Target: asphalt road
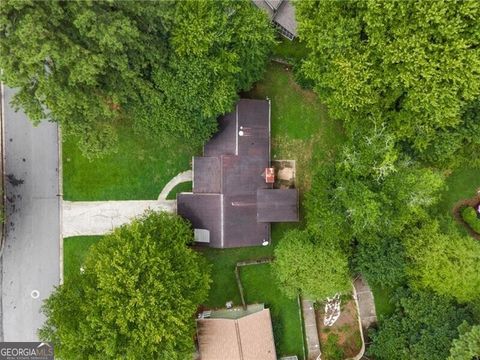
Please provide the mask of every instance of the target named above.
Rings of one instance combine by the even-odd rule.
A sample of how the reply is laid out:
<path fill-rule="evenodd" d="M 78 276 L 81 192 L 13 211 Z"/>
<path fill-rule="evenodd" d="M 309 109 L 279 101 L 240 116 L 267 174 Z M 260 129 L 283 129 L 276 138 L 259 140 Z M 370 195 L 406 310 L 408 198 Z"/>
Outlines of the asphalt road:
<path fill-rule="evenodd" d="M 2 259 L 2 320 L 4 341 L 38 341 L 37 330 L 44 323 L 44 316 L 39 312 L 43 299 L 47 298 L 55 286 L 59 284 L 61 271 L 61 254 L 60 213 L 61 199 L 59 195 L 59 170 L 58 129 L 56 124 L 45 122 L 34 128 L 23 112 L 15 113 L 9 104 L 13 90 L 4 87 L 5 168 L 6 216 L 6 236 Z M 34 298 L 37 294 L 31 291 L 38 291 L 38 298 Z"/>

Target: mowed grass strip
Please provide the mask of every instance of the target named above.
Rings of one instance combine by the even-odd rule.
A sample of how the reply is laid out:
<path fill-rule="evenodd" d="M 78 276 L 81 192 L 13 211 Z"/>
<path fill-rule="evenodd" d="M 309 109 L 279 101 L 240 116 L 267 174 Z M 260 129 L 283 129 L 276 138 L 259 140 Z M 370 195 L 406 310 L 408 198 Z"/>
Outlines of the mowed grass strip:
<path fill-rule="evenodd" d="M 192 156 L 200 153 L 200 147 L 192 146 L 188 142 L 171 139 L 167 141 L 162 141 L 135 134 L 130 127 L 123 124 L 118 126 L 119 139 L 117 151 L 103 158 L 91 161 L 82 155 L 74 138 L 64 138 L 63 149 L 63 171 L 64 199 L 72 201 L 130 200 L 145 200 L 156 199 L 163 188 L 174 176 L 183 171 L 190 169 Z"/>
<path fill-rule="evenodd" d="M 63 248 L 64 258 L 64 279 L 66 280 L 79 273 L 82 265 L 90 247 L 102 238 L 102 236 L 78 236 L 76 237 L 64 238 Z"/>
<path fill-rule="evenodd" d="M 177 185 L 173 188 L 167 196 L 166 199 L 169 200 L 175 200 L 178 193 L 187 192 L 192 192 L 192 185 L 193 185 L 191 181 L 187 182 L 184 182 Z"/>
<path fill-rule="evenodd" d="M 442 193 L 440 201 L 438 205 L 439 211 L 443 214 L 450 214 L 455 204 L 462 199 L 468 199 L 474 197 L 477 191 L 480 187 L 480 168 L 470 167 L 462 167 L 454 170 L 446 179 L 446 187 Z"/>
<path fill-rule="evenodd" d="M 395 310 L 395 306 L 392 302 L 391 299 L 396 289 L 385 287 L 371 286 L 372 294 L 373 292 L 375 306 L 376 314 L 379 319 L 383 317 L 387 317 L 393 314 Z"/>

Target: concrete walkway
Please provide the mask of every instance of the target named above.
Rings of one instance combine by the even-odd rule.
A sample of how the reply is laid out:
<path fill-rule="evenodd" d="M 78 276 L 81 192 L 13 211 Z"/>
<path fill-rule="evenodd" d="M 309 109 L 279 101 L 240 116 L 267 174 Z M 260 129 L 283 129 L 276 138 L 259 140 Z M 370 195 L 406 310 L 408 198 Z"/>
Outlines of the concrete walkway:
<path fill-rule="evenodd" d="M 367 329 L 373 324 L 377 322 L 377 318 L 375 309 L 375 305 L 373 295 L 369 286 L 367 282 L 360 276 L 354 280 L 354 286 L 356 291 L 359 310 L 363 328 Z"/>
<path fill-rule="evenodd" d="M 176 200 L 167 200 L 159 201 L 155 200 L 139 201 L 115 201 L 85 202 L 77 202 L 63 201 L 63 237 L 90 235 L 103 235 L 110 232 L 117 227 L 130 222 L 135 218 L 143 214 L 146 210 L 176 212 Z"/>
<path fill-rule="evenodd" d="M 166 198 L 173 188 L 179 184 L 185 182 L 191 182 L 193 178 L 193 174 L 192 170 L 188 170 L 179 174 L 169 181 L 165 186 L 161 192 L 158 198 L 158 200 L 166 200 Z"/>
<path fill-rule="evenodd" d="M 301 303 L 302 307 L 302 312 L 304 321 L 306 341 L 307 345 L 307 360 L 315 360 L 320 358 L 321 353 L 316 321 L 314 306 L 314 301 L 302 299 Z"/>

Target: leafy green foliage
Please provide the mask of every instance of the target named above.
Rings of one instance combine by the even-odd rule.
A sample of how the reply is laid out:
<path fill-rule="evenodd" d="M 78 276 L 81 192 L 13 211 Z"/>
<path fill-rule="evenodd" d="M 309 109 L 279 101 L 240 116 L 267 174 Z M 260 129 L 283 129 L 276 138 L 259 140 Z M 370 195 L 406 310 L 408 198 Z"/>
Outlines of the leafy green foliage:
<path fill-rule="evenodd" d="M 466 323 L 459 326 L 459 333 L 460 335 L 458 339 L 453 340 L 453 343 L 448 360 L 474 360 L 480 358 L 480 325 L 470 326 Z"/>
<path fill-rule="evenodd" d="M 324 242 L 340 246 L 346 254 L 353 255 L 352 245 L 355 245 L 354 268 L 364 273 L 368 280 L 379 285 L 385 282 L 395 286 L 404 282 L 406 261 L 404 246 L 402 240 L 411 227 L 429 217 L 427 210 L 439 200 L 439 191 L 443 188 L 444 180 L 441 174 L 431 169 L 421 167 L 407 159 L 397 159 L 398 153 L 385 144 L 385 139 L 380 136 L 373 136 L 363 144 L 359 142 L 345 147 L 335 166 L 325 165 L 317 172 L 310 193 L 306 195 L 307 227 L 319 234 Z M 383 150 L 390 151 L 390 156 Z"/>
<path fill-rule="evenodd" d="M 381 321 L 380 329 L 371 333 L 371 337 L 373 342 L 368 351 L 369 354 L 380 360 L 439 360 L 444 359 L 450 348 L 452 340 L 458 336 L 457 327 L 464 321 L 470 321 L 470 315 L 467 310 L 446 299 L 429 292 L 423 292 L 419 293 L 404 291 L 397 295 L 396 312 L 391 316 Z"/>
<path fill-rule="evenodd" d="M 461 166 L 478 167 L 480 164 L 478 153 L 480 152 L 480 100 L 477 99 L 464 107 L 460 123 L 457 127 L 449 127 L 437 132 L 437 134 L 425 151 L 420 155 L 422 159 L 432 164 L 454 167 Z"/>
<path fill-rule="evenodd" d="M 444 234 L 440 232 L 438 222 L 426 223 L 419 229 L 414 229 L 408 236 L 405 243 L 407 254 L 411 262 L 408 270 L 414 284 L 434 291 L 441 295 L 454 297 L 461 302 L 466 302 L 480 298 L 480 273 L 477 268 L 480 261 L 480 243 L 468 236 L 461 236 L 457 232 Z"/>
<path fill-rule="evenodd" d="M 164 213 L 149 213 L 142 218 L 117 229 L 111 234 L 104 237 L 91 247 L 84 264 L 84 273 L 68 277 L 63 285 L 58 288 L 45 303 L 44 310 L 47 320 L 40 333 L 42 339 L 54 342 L 58 356 L 64 358 L 84 358 L 101 359 L 136 358 L 151 359 L 155 358 L 184 359 L 190 356 L 194 348 L 193 339 L 195 325 L 193 319 L 198 305 L 207 298 L 209 286 L 209 268 L 205 260 L 186 246 L 193 241 L 193 232 L 187 223 L 178 217 Z"/>
<path fill-rule="evenodd" d="M 480 234 L 480 220 L 478 217 L 477 212 L 473 207 L 467 206 L 461 210 L 461 214 L 462 218 L 470 227 L 473 230 L 477 233 Z"/>
<path fill-rule="evenodd" d="M 356 248 L 355 257 L 355 269 L 364 275 L 370 285 L 377 285 L 388 284 L 388 286 L 396 286 L 405 283 L 406 277 L 406 271 L 407 261 L 404 246 L 401 240 L 397 238 L 386 237 L 378 238 L 373 238 L 359 243 Z"/>
<path fill-rule="evenodd" d="M 415 151 L 421 153 L 436 140 L 438 132 L 460 128 L 462 108 L 480 95 L 480 51 L 479 24 L 480 6 L 476 1 L 424 3 L 412 0 L 357 1 L 341 2 L 332 0 L 319 2 L 307 1 L 298 2 L 296 6 L 300 37 L 311 51 L 304 64 L 305 73 L 314 80 L 316 90 L 329 107 L 332 117 L 344 120 L 351 134 L 358 130 L 362 133 L 368 124 L 385 125 L 388 133 Z"/>
<path fill-rule="evenodd" d="M 309 298 L 316 299 L 324 299 L 333 295 L 338 292 L 343 293 L 348 291 L 351 286 L 349 278 L 348 264 L 346 256 L 340 249 L 323 244 L 317 243 L 314 235 L 304 230 L 292 230 L 285 234 L 275 250 L 275 260 L 273 264 L 273 269 L 282 290 L 288 297 L 293 298 L 300 294 Z"/>
<path fill-rule="evenodd" d="M 247 0 L 235 1 L 195 1 L 129 2 L 119 1 L 86 3 L 49 1 L 40 2 L 32 1 L 19 2 L 7 0 L 2 2 L 0 9 L 0 63 L 3 73 L 2 79 L 8 86 L 20 88 L 14 100 L 15 105 L 23 107 L 32 120 L 37 121 L 47 117 L 60 123 L 65 133 L 77 136 L 83 151 L 93 158 L 114 150 L 116 142 L 115 122 L 126 117 L 133 128 L 151 136 L 182 137 L 199 143 L 208 139 L 216 129 L 216 116 L 230 110 L 237 97 L 237 91 L 247 89 L 261 76 L 274 40 L 273 30 L 265 14 L 256 8 Z"/>
<path fill-rule="evenodd" d="M 326 360 L 342 360 L 346 357 L 344 357 L 344 352 L 342 348 L 338 346 L 339 336 L 336 334 L 329 334 L 326 342 L 322 348 L 322 357 Z"/>

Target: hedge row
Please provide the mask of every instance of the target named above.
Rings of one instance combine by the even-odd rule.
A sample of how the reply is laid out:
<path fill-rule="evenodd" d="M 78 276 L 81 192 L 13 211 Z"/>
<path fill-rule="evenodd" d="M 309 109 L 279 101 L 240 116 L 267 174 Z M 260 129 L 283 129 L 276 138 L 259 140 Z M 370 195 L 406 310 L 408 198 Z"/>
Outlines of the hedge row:
<path fill-rule="evenodd" d="M 472 230 L 479 234 L 480 234 L 480 220 L 477 216 L 477 212 L 476 211 L 473 207 L 469 206 L 468 206 L 464 208 L 463 208 L 461 212 L 462 217 L 465 222 L 470 226 Z"/>

